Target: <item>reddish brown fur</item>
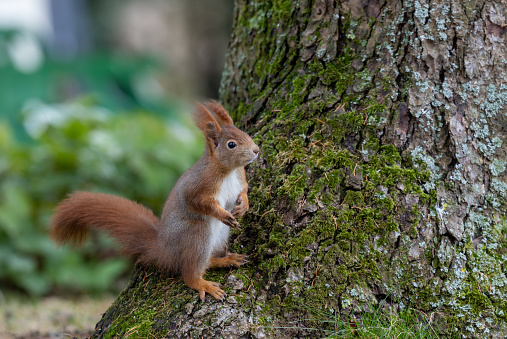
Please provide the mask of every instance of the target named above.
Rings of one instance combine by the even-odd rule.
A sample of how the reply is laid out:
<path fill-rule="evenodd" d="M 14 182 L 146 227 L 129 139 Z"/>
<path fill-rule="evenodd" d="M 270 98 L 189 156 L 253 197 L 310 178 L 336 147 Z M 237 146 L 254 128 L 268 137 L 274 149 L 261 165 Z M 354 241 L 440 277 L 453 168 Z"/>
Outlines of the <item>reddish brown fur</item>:
<path fill-rule="evenodd" d="M 215 100 L 210 100 L 205 103 L 205 104 L 215 115 L 216 118 L 219 123 L 224 126 L 227 125 L 233 125 L 233 121 L 232 119 L 221 104 L 217 101 Z"/>
<path fill-rule="evenodd" d="M 154 258 L 146 258 L 149 248 L 155 241 L 158 233 L 159 221 L 150 210 L 143 206 L 127 199 L 107 194 L 84 192 L 73 192 L 57 206 L 50 227 L 50 235 L 57 243 L 64 244 L 68 243 L 75 246 L 81 246 L 87 235 L 87 226 L 105 231 L 108 235 L 116 239 L 120 246 L 120 249 L 124 255 L 134 259 L 139 259 L 145 262 Z"/>
<path fill-rule="evenodd" d="M 243 265 L 246 261 L 246 256 L 235 253 L 228 253 L 223 257 L 217 258 L 213 258 L 210 260 L 210 264 L 209 268 L 220 268 L 233 267 L 239 268 L 242 263 Z"/>
<path fill-rule="evenodd" d="M 212 121 L 216 126 L 217 129 L 220 134 L 221 130 L 220 126 L 213 116 L 211 112 L 205 106 L 200 103 L 196 103 L 196 109 L 193 115 L 193 120 L 196 125 L 201 131 L 205 132 L 207 128 L 207 124 Z"/>

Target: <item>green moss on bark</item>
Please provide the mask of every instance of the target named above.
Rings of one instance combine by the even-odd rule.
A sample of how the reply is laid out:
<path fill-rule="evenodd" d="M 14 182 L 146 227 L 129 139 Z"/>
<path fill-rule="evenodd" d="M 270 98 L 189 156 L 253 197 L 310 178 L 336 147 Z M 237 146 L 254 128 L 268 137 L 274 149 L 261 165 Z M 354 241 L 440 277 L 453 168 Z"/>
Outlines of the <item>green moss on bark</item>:
<path fill-rule="evenodd" d="M 389 301 L 395 313 L 412 306 L 425 314 L 433 314 L 441 335 L 447 337 L 460 333 L 473 337 L 487 336 L 489 332 L 504 333 L 507 310 L 504 261 L 507 257 L 506 228 L 500 201 L 504 198 L 501 176 L 486 200 L 482 181 L 466 182 L 483 160 L 477 155 L 467 160 L 465 143 L 475 139 L 475 135 L 461 135 L 469 118 L 479 121 L 474 132 L 484 139 L 484 126 L 480 128 L 480 114 L 465 107 L 449 88 L 450 81 L 461 76 L 456 70 L 459 59 L 440 64 L 441 69 L 431 69 L 454 48 L 436 36 L 431 40 L 421 25 L 429 18 L 441 20 L 442 3 L 431 4 L 433 11 L 419 3 L 407 2 L 397 4 L 396 11 L 388 11 L 390 4 L 377 8 L 375 2 L 359 5 L 355 2 L 323 2 L 255 1 L 247 4 L 240 2 L 235 17 L 235 26 L 221 90 L 221 97 L 240 127 L 245 127 L 261 148 L 261 157 L 248 168 L 250 187 L 250 211 L 241 219 L 242 229 L 234 233 L 233 250 L 250 255 L 250 263 L 236 272 L 213 271 L 209 276 L 226 284 L 226 290 L 242 303 L 228 308 L 252 317 L 248 330 L 253 335 L 260 329 L 270 336 L 291 337 L 309 335 L 305 327 L 325 327 L 326 323 L 309 321 L 311 309 L 332 310 L 344 318 L 352 314 L 360 319 L 363 307 Z M 494 177 L 502 175 L 502 160 L 488 160 Z M 468 85 L 469 92 L 460 94 L 460 99 L 470 94 L 480 104 L 477 90 Z M 441 44 L 447 54 L 434 50 L 438 58 L 424 52 Z M 158 313 L 145 312 L 141 324 L 154 320 Z M 195 334 L 212 333 L 199 328 L 185 332 Z M 222 306 L 212 303 L 199 306 L 204 310 Z M 176 305 L 170 316 L 188 306 Z M 470 170 L 461 165 L 463 159 L 469 161 Z M 489 103 L 500 100 L 490 94 Z M 211 322 L 210 317 L 192 323 Z M 492 147 L 484 146 L 483 151 L 496 150 Z M 289 324 L 296 328 L 279 330 Z M 231 276 L 235 284 L 227 284 Z M 188 314 L 195 315 L 195 306 Z"/>

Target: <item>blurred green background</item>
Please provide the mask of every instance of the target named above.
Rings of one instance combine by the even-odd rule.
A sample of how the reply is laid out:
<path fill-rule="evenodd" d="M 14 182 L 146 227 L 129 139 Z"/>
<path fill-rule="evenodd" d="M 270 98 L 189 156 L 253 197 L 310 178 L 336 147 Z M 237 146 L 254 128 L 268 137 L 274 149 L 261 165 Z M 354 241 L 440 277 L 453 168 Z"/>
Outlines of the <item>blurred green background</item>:
<path fill-rule="evenodd" d="M 200 3 L 196 0 L 158 1 L 154 0 L 110 1 L 62 0 L 0 0 L 0 294 L 15 292 L 36 296 L 60 293 L 66 294 L 116 292 L 124 287 L 133 263 L 116 258 L 113 242 L 96 232 L 81 250 L 64 247 L 58 249 L 48 238 L 47 228 L 55 205 L 71 191 L 84 190 L 117 194 L 139 202 L 160 213 L 167 194 L 181 173 L 195 162 L 202 152 L 201 138 L 190 122 L 189 114 L 194 101 L 216 96 L 231 26 L 232 2 L 226 0 Z"/>

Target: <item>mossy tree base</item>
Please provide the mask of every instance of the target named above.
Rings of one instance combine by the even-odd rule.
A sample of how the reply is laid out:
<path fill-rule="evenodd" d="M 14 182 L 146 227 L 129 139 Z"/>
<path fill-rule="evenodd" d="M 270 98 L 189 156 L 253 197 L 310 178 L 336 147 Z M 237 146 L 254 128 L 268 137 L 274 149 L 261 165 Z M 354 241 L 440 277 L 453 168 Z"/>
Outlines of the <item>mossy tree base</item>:
<path fill-rule="evenodd" d="M 140 265 L 136 265 L 129 284 L 103 316 L 97 325 L 92 338 L 210 338 L 214 337 L 233 338 L 247 337 L 252 333 L 260 334 L 264 330 L 254 323 L 251 318 L 253 303 L 249 285 L 245 285 L 241 280 L 230 274 L 229 270 L 216 270 L 205 276 L 210 280 L 218 282 L 225 286 L 228 293 L 224 302 L 217 302 L 208 295 L 204 304 L 200 301 L 198 293 L 187 286 L 177 277 L 171 277 L 153 268 L 146 268 Z"/>
<path fill-rule="evenodd" d="M 196 293 L 151 271 L 151 281 L 145 284 L 140 270 L 135 272 L 131 284 L 107 313 L 126 325 L 123 335 L 146 328 L 145 336 L 182 334 L 209 337 L 304 337 L 325 335 L 307 328 L 327 329 L 331 326 L 317 315 L 353 317 L 359 322 L 364 309 L 373 305 L 397 313 L 409 307 L 426 316 L 443 337 L 504 337 L 507 333 L 507 267 L 506 185 L 507 144 L 507 36 L 506 23 L 507 3 L 499 1 L 289 1 L 237 1 L 233 34 L 221 88 L 222 102 L 261 147 L 261 158 L 249 167 L 251 210 L 241 219 L 242 229 L 233 235 L 233 250 L 250 256 L 250 263 L 237 271 L 209 271 L 208 279 L 221 280 L 230 296 L 224 304 L 210 301 L 200 305 Z M 134 313 L 141 320 L 130 321 Z"/>

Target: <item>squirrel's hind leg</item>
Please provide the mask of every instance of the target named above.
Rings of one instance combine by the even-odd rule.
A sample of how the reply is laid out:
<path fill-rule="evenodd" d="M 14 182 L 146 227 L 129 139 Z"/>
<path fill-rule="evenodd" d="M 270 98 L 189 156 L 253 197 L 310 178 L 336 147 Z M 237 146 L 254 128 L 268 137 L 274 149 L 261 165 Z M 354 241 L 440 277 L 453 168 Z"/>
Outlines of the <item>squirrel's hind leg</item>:
<path fill-rule="evenodd" d="M 189 287 L 198 291 L 200 296 L 201 301 L 205 301 L 205 294 L 207 293 L 214 297 L 217 300 L 223 300 L 226 293 L 220 288 L 221 284 L 205 280 L 201 277 L 204 275 L 206 267 L 205 261 L 210 259 L 203 257 L 195 258 L 191 258 L 188 256 L 191 260 L 184 264 L 181 271 L 183 280 Z"/>
<path fill-rule="evenodd" d="M 214 258 L 210 259 L 210 262 L 209 267 L 212 268 L 221 268 L 234 267 L 238 268 L 242 265 L 248 262 L 247 257 L 246 255 L 243 255 L 235 253 L 229 253 L 228 251 L 224 257 Z"/>

